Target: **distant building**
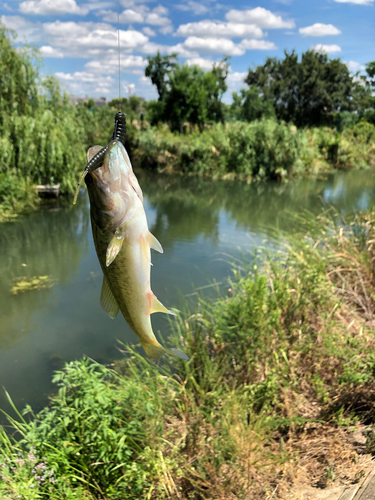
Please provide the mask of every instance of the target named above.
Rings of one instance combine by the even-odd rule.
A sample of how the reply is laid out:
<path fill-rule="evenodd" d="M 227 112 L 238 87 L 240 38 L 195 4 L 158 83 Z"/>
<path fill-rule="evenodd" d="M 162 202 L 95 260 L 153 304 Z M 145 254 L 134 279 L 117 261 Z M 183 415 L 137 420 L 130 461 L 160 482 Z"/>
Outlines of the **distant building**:
<path fill-rule="evenodd" d="M 108 99 L 105 97 L 102 97 L 94 99 L 95 104 L 99 107 L 106 106 L 108 105 Z"/>
<path fill-rule="evenodd" d="M 88 96 L 84 97 L 74 96 L 76 95 L 71 95 L 69 96 L 72 102 L 76 105 L 86 102 L 88 102 L 89 99 Z"/>
<path fill-rule="evenodd" d="M 91 98 L 89 96 L 81 97 L 73 95 L 69 95 L 72 102 L 76 105 L 88 102 Z M 108 104 L 108 99 L 105 97 L 101 97 L 99 98 L 93 98 L 93 100 L 96 106 L 100 107 L 107 106 Z"/>

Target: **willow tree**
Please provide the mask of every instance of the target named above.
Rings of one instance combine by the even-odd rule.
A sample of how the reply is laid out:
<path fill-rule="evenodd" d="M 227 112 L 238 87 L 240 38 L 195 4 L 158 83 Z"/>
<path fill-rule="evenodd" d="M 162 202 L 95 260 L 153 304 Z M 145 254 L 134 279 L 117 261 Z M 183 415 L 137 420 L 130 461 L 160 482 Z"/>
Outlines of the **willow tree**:
<path fill-rule="evenodd" d="M 75 108 L 66 95 L 62 95 L 58 81 L 52 76 L 43 76 L 40 71 L 42 60 L 37 49 L 29 46 L 15 46 L 15 34 L 0 24 L 0 203 L 11 207 L 14 200 L 20 200 L 29 195 L 29 190 L 25 189 L 25 183 L 29 186 L 35 183 L 60 183 L 62 192 L 73 192 L 77 170 L 82 168 L 85 161 L 82 137 L 84 132 Z"/>

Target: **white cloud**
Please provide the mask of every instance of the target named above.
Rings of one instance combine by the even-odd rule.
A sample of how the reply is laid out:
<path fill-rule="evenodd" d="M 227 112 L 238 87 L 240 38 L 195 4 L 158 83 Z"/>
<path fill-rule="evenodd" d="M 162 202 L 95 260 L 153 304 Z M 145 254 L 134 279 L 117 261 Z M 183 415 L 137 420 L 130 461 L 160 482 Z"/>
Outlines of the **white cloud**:
<path fill-rule="evenodd" d="M 333 0 L 339 3 L 351 3 L 361 5 L 372 5 L 374 1 L 375 0 Z"/>
<path fill-rule="evenodd" d="M 88 14 L 89 10 L 87 7 L 79 7 L 75 0 L 26 0 L 20 4 L 19 9 L 22 12 L 26 14 L 51 15 L 56 14 L 73 14 L 84 15 Z"/>
<path fill-rule="evenodd" d="M 145 20 L 145 23 L 157 26 L 163 26 L 170 25 L 171 23 L 170 19 L 161 15 L 156 12 L 151 12 L 153 13 L 148 14 Z"/>
<path fill-rule="evenodd" d="M 148 99 L 157 99 L 158 95 L 157 94 L 156 88 L 153 84 L 152 86 L 151 80 L 143 75 L 139 79 L 137 84 L 135 85 L 134 92 L 137 95 L 141 95 Z"/>
<path fill-rule="evenodd" d="M 118 13 L 111 11 L 100 11 L 101 19 L 106 22 L 117 23 L 120 16 L 120 23 L 144 23 L 144 17 L 142 14 L 131 9 L 125 9 L 118 17 Z"/>
<path fill-rule="evenodd" d="M 232 103 L 232 99 L 231 95 L 234 91 L 238 91 L 242 88 L 244 87 L 244 80 L 246 77 L 248 73 L 246 72 L 233 72 L 231 71 L 228 75 L 226 80 L 227 86 L 228 84 L 228 89 L 224 96 L 223 101 L 228 104 Z"/>
<path fill-rule="evenodd" d="M 102 60 L 92 60 L 85 64 L 85 68 L 89 74 L 95 73 L 98 74 L 118 74 L 118 57 L 114 56 L 115 57 L 106 58 Z M 138 74 L 144 72 L 144 69 L 147 64 L 147 60 L 140 56 L 130 55 L 125 57 L 122 56 L 120 60 L 121 68 L 121 72 Z"/>
<path fill-rule="evenodd" d="M 6 16 L 2 15 L 0 18 L 1 23 L 7 28 L 14 30 L 17 32 L 19 38 L 25 37 L 28 42 L 33 43 L 40 43 L 42 39 L 43 32 L 41 23 L 34 23 L 27 20 L 23 17 L 19 16 Z"/>
<path fill-rule="evenodd" d="M 242 24 L 242 23 L 246 23 L 253 24 L 261 28 L 269 29 L 288 28 L 294 28 L 295 24 L 293 20 L 283 20 L 281 16 L 276 15 L 269 11 L 261 7 L 257 7 L 250 10 L 237 10 L 233 9 L 228 12 L 225 17 L 229 21 Z"/>
<path fill-rule="evenodd" d="M 116 81 L 110 76 L 103 76 L 96 74 L 83 71 L 81 72 L 68 73 L 60 72 L 56 72 L 55 75 L 62 83 L 66 87 L 73 93 L 80 95 L 85 94 L 91 95 L 96 94 L 108 95 L 112 86 Z"/>
<path fill-rule="evenodd" d="M 159 29 L 159 32 L 165 35 L 173 32 L 173 26 L 171 25 L 167 26 L 165 26 Z"/>
<path fill-rule="evenodd" d="M 63 58 L 64 56 L 63 52 L 51 46 L 42 46 L 41 48 L 40 46 L 40 51 L 43 56 L 49 58 Z"/>
<path fill-rule="evenodd" d="M 204 5 L 200 2 L 194 1 L 189 1 L 182 4 L 176 5 L 175 7 L 180 10 L 194 13 L 196 15 L 202 15 L 207 13 L 209 9 Z"/>
<path fill-rule="evenodd" d="M 139 50 L 146 54 L 154 54 L 158 51 L 165 54 L 169 54 L 176 53 L 183 57 L 190 58 L 199 57 L 198 52 L 191 50 L 187 48 L 182 44 L 178 44 L 173 46 L 159 44 L 152 42 L 148 42 L 142 46 Z"/>
<path fill-rule="evenodd" d="M 334 44 L 332 45 L 318 44 L 313 47 L 313 50 L 316 50 L 314 51 L 324 54 L 328 54 L 332 53 L 341 52 L 341 47 L 337 45 Z"/>
<path fill-rule="evenodd" d="M 163 6 L 159 4 L 158 6 L 153 9 L 153 12 L 162 15 L 167 15 L 168 13 L 168 9 Z"/>
<path fill-rule="evenodd" d="M 115 27 L 109 24 L 102 23 L 82 22 L 81 23 L 56 21 L 53 23 L 44 23 L 43 27 L 45 32 L 49 35 L 49 45 L 59 48 L 63 52 L 65 56 L 78 57 L 91 57 L 94 55 L 98 57 L 107 57 L 111 55 L 111 51 L 115 53 L 118 46 L 117 31 Z M 131 30 L 120 30 L 120 36 L 121 52 L 124 53 L 139 49 L 148 42 L 149 38 L 139 31 Z"/>
<path fill-rule="evenodd" d="M 331 24 L 314 23 L 313 25 L 305 27 L 299 29 L 299 33 L 304 36 L 320 36 L 333 35 L 337 35 L 341 34 L 341 31 L 337 28 Z"/>
<path fill-rule="evenodd" d="M 203 69 L 207 71 L 209 71 L 212 69 L 214 62 L 200 57 L 195 57 L 197 58 L 193 58 L 186 60 L 185 64 L 189 66 L 198 66 Z"/>
<path fill-rule="evenodd" d="M 149 27 L 144 27 L 143 29 L 142 27 L 142 32 L 147 36 L 149 37 L 156 36 L 156 32 Z"/>
<path fill-rule="evenodd" d="M 24 18 L 20 16 L 7 16 L 3 15 L 1 16 L 0 17 L 1 23 L 5 25 L 7 28 L 12 29 L 17 31 L 18 30 L 23 28 L 28 25 L 29 25 L 29 22 Z"/>
<path fill-rule="evenodd" d="M 225 39 L 219 38 L 202 38 L 191 36 L 186 39 L 182 45 L 190 51 L 196 51 L 202 54 L 215 54 L 238 55 L 243 55 L 245 52 L 245 50 L 236 45 L 232 40 Z"/>
<path fill-rule="evenodd" d="M 230 85 L 234 85 L 239 83 L 243 84 L 244 82 L 244 80 L 248 74 L 247 72 L 230 72 L 228 75 L 227 80 L 228 86 Z"/>
<path fill-rule="evenodd" d="M 44 32 L 51 36 L 58 37 L 60 36 L 65 38 L 67 33 L 69 33 L 69 38 L 75 39 L 80 36 L 83 36 L 94 30 L 95 28 L 99 27 L 103 29 L 107 28 L 110 29 L 110 25 L 106 25 L 94 23 L 78 22 L 80 23 L 72 22 L 63 22 L 59 21 L 44 23 L 43 28 Z"/>
<path fill-rule="evenodd" d="M 124 7 L 128 9 L 131 9 L 142 14 L 145 14 L 150 11 L 150 8 L 141 1 L 142 2 L 139 2 L 135 0 L 120 0 L 120 4 Z M 118 2 L 114 2 L 115 6 Z"/>
<path fill-rule="evenodd" d="M 242 37 L 261 38 L 263 35 L 261 28 L 250 24 L 217 22 L 208 20 L 205 20 L 194 23 L 189 23 L 180 25 L 176 32 L 177 37 L 178 36 L 218 37 L 225 37 L 229 38 L 238 37 Z"/>
<path fill-rule="evenodd" d="M 367 68 L 365 66 L 355 61 L 349 61 L 344 63 L 348 66 L 348 69 L 352 72 L 363 71 Z"/>
<path fill-rule="evenodd" d="M 247 50 L 272 50 L 277 49 L 276 45 L 272 42 L 263 40 L 247 39 L 243 39 L 238 46 L 239 48 Z"/>

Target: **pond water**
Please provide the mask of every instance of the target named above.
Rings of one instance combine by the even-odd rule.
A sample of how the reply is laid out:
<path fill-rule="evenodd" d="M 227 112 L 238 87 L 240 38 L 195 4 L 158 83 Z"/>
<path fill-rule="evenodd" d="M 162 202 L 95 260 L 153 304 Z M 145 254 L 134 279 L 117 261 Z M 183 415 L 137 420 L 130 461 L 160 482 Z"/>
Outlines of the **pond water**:
<path fill-rule="evenodd" d="M 62 367 L 66 361 L 80 358 L 85 354 L 102 363 L 107 363 L 122 356 L 117 348 L 117 338 L 125 343 L 138 341 L 120 314 L 112 321 L 101 309 L 99 304 L 102 276 L 92 240 L 87 193 L 83 189 L 76 207 L 60 202 L 14 222 L 0 225 L 0 387 L 6 388 L 18 408 L 30 404 L 36 412 L 47 403 L 48 397 L 55 389 L 51 381 L 53 371 Z M 182 296 L 194 293 L 196 287 L 203 287 L 215 280 L 220 283 L 230 276 L 230 258 L 222 254 L 238 256 L 240 247 L 244 255 L 265 239 L 269 230 L 278 227 L 287 231 L 293 227 L 289 212 L 307 210 L 317 214 L 330 204 L 342 212 L 367 208 L 375 202 L 375 171 L 351 171 L 332 174 L 320 179 L 300 179 L 284 184 L 268 183 L 252 185 L 236 182 L 215 181 L 195 178 L 168 177 L 139 173 L 138 177 L 145 196 L 144 202 L 150 230 L 162 244 L 165 254 L 152 253 L 152 289 L 162 303 L 169 307 L 180 307 Z M 15 278 L 50 275 L 57 281 L 53 288 L 14 295 L 10 292 Z M 164 315 L 157 314 L 152 316 L 154 332 L 160 331 L 164 345 L 168 345 L 168 323 Z M 11 410 L 3 391 L 0 389 L 0 409 Z"/>

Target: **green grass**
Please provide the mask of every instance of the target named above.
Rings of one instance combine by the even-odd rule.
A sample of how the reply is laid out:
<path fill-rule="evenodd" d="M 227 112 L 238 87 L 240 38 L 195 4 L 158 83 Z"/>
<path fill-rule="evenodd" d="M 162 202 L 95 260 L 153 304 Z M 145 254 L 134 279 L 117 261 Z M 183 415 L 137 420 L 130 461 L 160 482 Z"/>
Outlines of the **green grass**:
<path fill-rule="evenodd" d="M 141 166 L 155 168 L 160 171 L 252 180 L 283 179 L 295 176 L 314 174 L 336 168 L 365 168 L 374 163 L 375 157 L 374 141 L 375 135 L 375 127 L 367 122 L 361 122 L 353 127 L 340 132 L 326 128 L 308 129 L 298 129 L 294 126 L 268 119 L 249 123 L 232 122 L 225 125 L 217 124 L 208 127 L 202 132 L 195 130 L 184 134 L 172 133 L 167 126 L 152 127 L 140 132 L 135 138 L 133 157 L 135 163 Z"/>
<path fill-rule="evenodd" d="M 277 234 L 279 251 L 268 255 L 264 251 L 251 265 L 235 262 L 232 283 L 213 300 L 201 296 L 195 309 L 190 311 L 187 303 L 173 324 L 174 340 L 191 357 L 188 363 L 168 359 L 157 367 L 131 351 L 111 369 L 86 359 L 69 363 L 53 377 L 59 389 L 47 407 L 35 416 L 28 407 L 1 432 L 0 466 L 4 478 L 0 485 L 0 498 L 103 499 L 142 498 L 159 499 L 260 498 L 284 498 L 294 485 L 303 479 L 306 484 L 353 482 L 363 473 L 366 456 L 359 455 L 348 437 L 353 426 L 374 421 L 373 401 L 375 392 L 374 319 L 374 260 L 375 212 L 361 213 L 346 220 L 329 211 L 317 220 L 306 214 L 295 218 L 296 236 L 285 238 Z M 369 453 L 373 448 L 370 431 L 368 442 Z"/>

